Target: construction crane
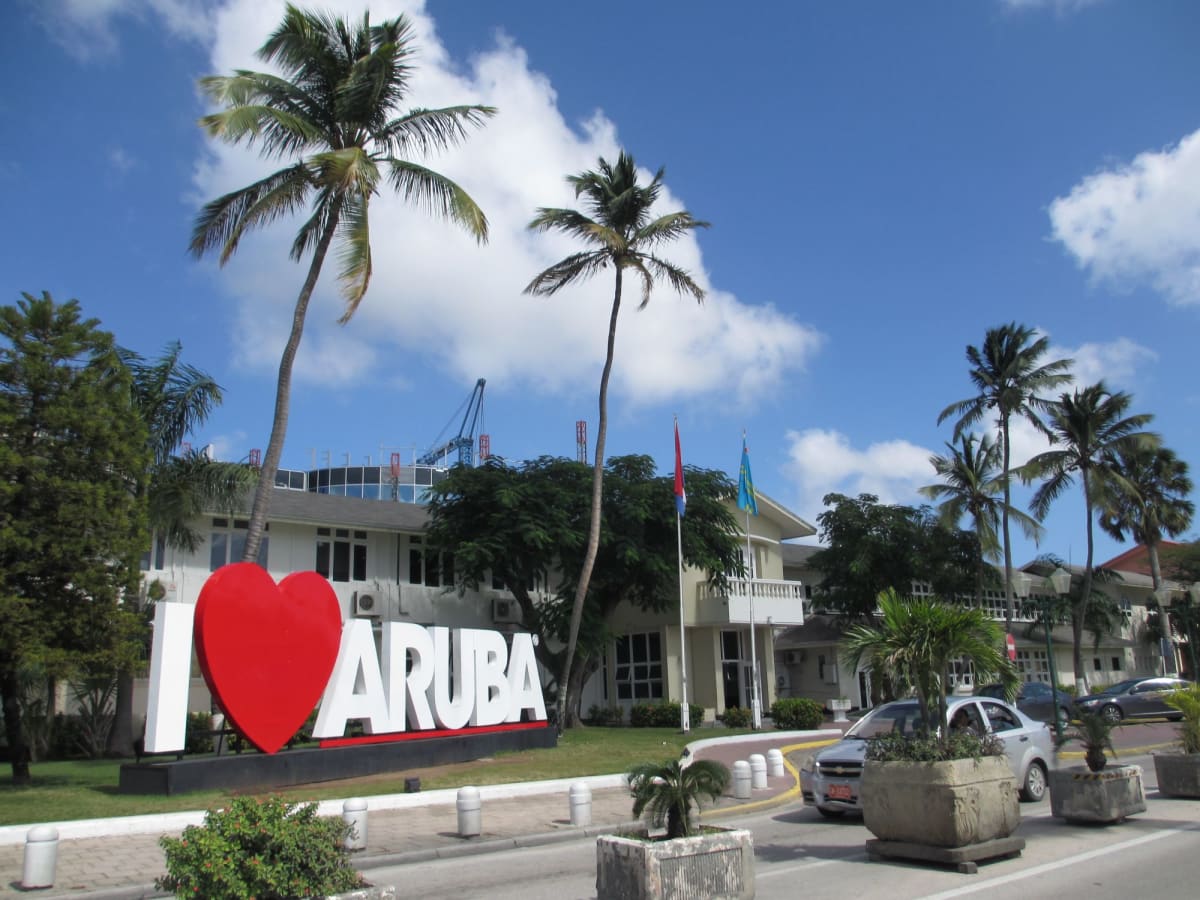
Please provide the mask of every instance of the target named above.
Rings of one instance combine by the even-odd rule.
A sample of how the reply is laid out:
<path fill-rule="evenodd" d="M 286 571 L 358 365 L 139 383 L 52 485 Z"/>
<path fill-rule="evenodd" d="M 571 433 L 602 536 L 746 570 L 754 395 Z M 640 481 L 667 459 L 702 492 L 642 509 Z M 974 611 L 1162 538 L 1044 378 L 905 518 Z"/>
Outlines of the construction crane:
<path fill-rule="evenodd" d="M 481 423 L 483 395 L 486 382 L 485 378 L 479 378 L 467 400 L 452 417 L 435 441 L 435 446 L 416 460 L 419 465 L 436 465 L 453 451 L 457 451 L 459 464 L 474 465 L 474 445 L 476 428 Z M 464 408 L 465 410 L 457 435 L 442 443 L 443 437 Z"/>

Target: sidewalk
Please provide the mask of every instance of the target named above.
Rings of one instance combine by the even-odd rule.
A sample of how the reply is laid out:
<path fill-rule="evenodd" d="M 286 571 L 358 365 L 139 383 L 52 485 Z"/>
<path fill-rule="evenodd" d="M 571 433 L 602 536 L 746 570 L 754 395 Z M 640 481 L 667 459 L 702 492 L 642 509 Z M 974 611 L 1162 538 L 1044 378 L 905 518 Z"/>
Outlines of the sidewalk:
<path fill-rule="evenodd" d="M 354 865 L 370 879 L 370 868 L 591 837 L 631 823 L 631 799 L 620 775 L 480 788 L 482 835 L 468 839 L 457 836 L 457 790 L 421 792 L 368 798 L 368 849 L 355 854 Z M 0 842 L 0 898 L 31 894 L 40 898 L 88 897 L 94 900 L 120 900 L 164 896 L 153 889 L 154 878 L 166 872 L 158 838 L 164 834 L 178 835 L 189 820 L 200 820 L 200 813 L 58 824 L 60 831 L 55 888 L 30 893 L 20 890 L 26 827 L 0 829 L 7 843 Z M 797 798 L 796 768 L 810 747 L 832 741 L 840 730 L 809 732 L 775 732 L 693 741 L 687 749 L 695 758 L 719 760 L 727 765 L 776 747 L 785 753 L 785 776 L 768 779 L 768 789 L 755 791 L 749 802 L 726 795 L 703 818 L 726 818 Z M 592 827 L 585 828 L 570 825 L 569 785 L 583 781 L 592 789 Z M 341 800 L 320 804 L 324 815 L 341 815 Z"/>

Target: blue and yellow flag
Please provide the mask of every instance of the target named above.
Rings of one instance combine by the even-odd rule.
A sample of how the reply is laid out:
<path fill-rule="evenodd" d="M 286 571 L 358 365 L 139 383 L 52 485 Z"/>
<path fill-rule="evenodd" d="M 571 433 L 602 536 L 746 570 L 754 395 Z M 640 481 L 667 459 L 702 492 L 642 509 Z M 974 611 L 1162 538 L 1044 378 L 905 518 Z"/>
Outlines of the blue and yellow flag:
<path fill-rule="evenodd" d="M 747 510 L 754 515 L 758 515 L 756 496 L 751 471 L 747 445 L 744 436 L 739 478 L 738 501 L 738 509 Z"/>

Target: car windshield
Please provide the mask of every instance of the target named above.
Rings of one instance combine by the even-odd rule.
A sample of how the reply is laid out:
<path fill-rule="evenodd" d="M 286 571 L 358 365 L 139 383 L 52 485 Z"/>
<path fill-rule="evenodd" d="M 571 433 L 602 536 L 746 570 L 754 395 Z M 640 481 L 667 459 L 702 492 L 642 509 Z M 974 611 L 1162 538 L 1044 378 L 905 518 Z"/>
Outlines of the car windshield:
<path fill-rule="evenodd" d="M 1124 693 L 1137 684 L 1145 679 L 1127 679 L 1104 688 L 1097 693 L 1106 694 L 1119 694 Z"/>
<path fill-rule="evenodd" d="M 890 733 L 897 733 L 912 737 L 921 723 L 920 706 L 915 703 L 893 703 L 879 707 L 861 719 L 847 731 L 845 737 L 864 740 Z"/>

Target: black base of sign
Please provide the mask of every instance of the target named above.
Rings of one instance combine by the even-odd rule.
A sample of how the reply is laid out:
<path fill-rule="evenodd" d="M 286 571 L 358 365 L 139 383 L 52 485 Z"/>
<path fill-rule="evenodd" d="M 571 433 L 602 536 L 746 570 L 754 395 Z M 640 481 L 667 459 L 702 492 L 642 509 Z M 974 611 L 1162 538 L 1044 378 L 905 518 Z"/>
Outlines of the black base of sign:
<path fill-rule="evenodd" d="M 427 739 L 413 738 L 391 742 L 354 745 L 321 749 L 313 748 L 286 750 L 270 755 L 254 752 L 158 762 L 127 763 L 121 766 L 118 793 L 172 795 L 201 790 L 258 790 L 386 773 L 400 773 L 411 769 L 474 760 L 505 751 L 555 747 L 557 742 L 556 728 L 548 724 L 544 727 L 473 734 L 469 731 Z"/>

